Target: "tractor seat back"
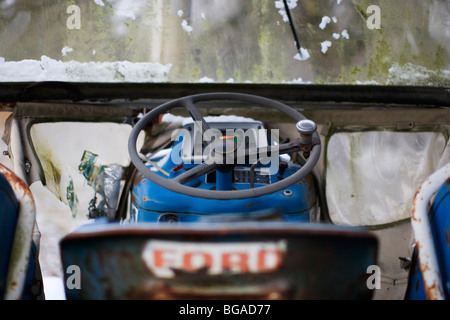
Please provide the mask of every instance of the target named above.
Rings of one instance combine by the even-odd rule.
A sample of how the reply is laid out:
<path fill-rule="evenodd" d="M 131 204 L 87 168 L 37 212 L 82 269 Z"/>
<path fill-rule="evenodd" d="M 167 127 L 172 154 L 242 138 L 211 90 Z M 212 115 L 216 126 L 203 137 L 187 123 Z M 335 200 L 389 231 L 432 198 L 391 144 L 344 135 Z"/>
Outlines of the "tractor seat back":
<path fill-rule="evenodd" d="M 317 225 L 295 226 L 271 221 L 233 224 L 196 224 L 172 226 L 168 225 L 144 224 L 137 226 L 128 226 L 113 224 L 93 224 L 84 226 L 63 238 L 60 243 L 64 270 L 71 270 L 66 276 L 66 295 L 68 299 L 281 299 L 370 299 L 373 295 L 367 283 L 370 274 L 366 272 L 371 265 L 376 265 L 377 249 L 377 239 L 370 233 L 361 229 Z"/>

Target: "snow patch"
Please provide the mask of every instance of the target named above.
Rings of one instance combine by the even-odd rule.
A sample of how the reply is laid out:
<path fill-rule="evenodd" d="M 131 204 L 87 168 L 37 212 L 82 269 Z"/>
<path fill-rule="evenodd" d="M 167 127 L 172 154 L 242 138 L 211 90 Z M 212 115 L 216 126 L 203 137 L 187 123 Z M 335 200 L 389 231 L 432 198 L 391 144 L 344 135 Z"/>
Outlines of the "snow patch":
<path fill-rule="evenodd" d="M 312 84 L 312 82 L 310 81 L 305 81 L 300 77 L 297 78 L 292 80 L 293 81 L 288 81 L 282 83 L 291 84 Z"/>
<path fill-rule="evenodd" d="M 66 56 L 68 52 L 69 53 L 74 51 L 74 49 L 73 48 L 66 46 L 64 47 L 63 47 L 62 51 L 61 49 L 62 56 Z"/>
<path fill-rule="evenodd" d="M 40 60 L 5 61 L 5 58 L 0 58 L 0 82 L 53 81 L 84 82 L 168 82 L 168 78 L 172 65 L 164 65 L 157 63 L 141 62 L 143 63 L 135 63 L 127 61 L 109 62 L 81 62 L 73 61 L 65 62 L 53 59 L 43 55 Z"/>
<path fill-rule="evenodd" d="M 320 25 L 319 23 L 319 28 L 323 30 L 324 28 L 325 30 L 326 25 L 330 23 L 331 22 L 331 18 L 327 16 L 323 16 Z"/>
<path fill-rule="evenodd" d="M 349 35 L 347 29 L 344 29 L 341 33 L 342 38 L 349 39 Z"/>
<path fill-rule="evenodd" d="M 214 79 L 210 78 L 205 76 L 205 77 L 200 78 L 197 82 L 202 83 L 213 83 L 215 82 Z"/>
<path fill-rule="evenodd" d="M 387 83 L 391 85 L 414 85 L 441 86 L 446 87 L 450 86 L 450 70 L 441 70 L 437 71 L 428 69 L 428 68 L 410 63 L 401 66 L 397 63 L 393 63 L 393 64 L 389 70 L 389 78 Z"/>
<path fill-rule="evenodd" d="M 126 0 L 106 0 L 112 7 L 113 16 L 114 24 L 114 32 L 118 35 L 123 35 L 128 33 L 129 31 L 126 25 L 127 20 L 131 20 L 135 21 L 139 17 L 144 14 L 146 5 L 148 5 L 146 0 L 136 0 L 132 1 Z"/>
<path fill-rule="evenodd" d="M 193 28 L 189 25 L 188 24 L 187 20 L 183 20 L 181 24 L 181 25 L 184 31 L 185 30 L 189 35 L 193 30 Z"/>
<path fill-rule="evenodd" d="M 103 6 L 104 8 L 105 5 L 102 0 L 94 0 L 95 4 L 100 5 L 98 6 Z"/>
<path fill-rule="evenodd" d="M 278 0 L 280 1 L 275 1 L 275 7 L 280 10 L 278 12 L 282 17 L 284 22 L 288 22 L 289 21 L 285 8 L 284 4 L 282 0 Z M 297 7 L 297 0 L 288 0 L 287 3 L 289 10 L 291 10 Z"/>
<path fill-rule="evenodd" d="M 108 0 L 113 6 L 114 12 L 114 16 L 122 20 L 127 19 L 136 20 L 137 16 L 141 16 L 143 8 L 147 5 L 146 0 L 131 1 L 125 0 Z"/>
<path fill-rule="evenodd" d="M 304 61 L 310 58 L 310 55 L 307 49 L 301 48 L 300 49 L 300 53 L 297 53 L 294 57 L 295 60 Z"/>
<path fill-rule="evenodd" d="M 360 85 L 380 85 L 380 83 L 375 80 L 369 80 L 363 81 L 357 80 L 356 79 L 355 84 Z"/>
<path fill-rule="evenodd" d="M 327 52 L 329 47 L 331 47 L 332 43 L 330 41 L 326 40 L 326 41 L 321 42 L 321 52 L 325 54 Z"/>

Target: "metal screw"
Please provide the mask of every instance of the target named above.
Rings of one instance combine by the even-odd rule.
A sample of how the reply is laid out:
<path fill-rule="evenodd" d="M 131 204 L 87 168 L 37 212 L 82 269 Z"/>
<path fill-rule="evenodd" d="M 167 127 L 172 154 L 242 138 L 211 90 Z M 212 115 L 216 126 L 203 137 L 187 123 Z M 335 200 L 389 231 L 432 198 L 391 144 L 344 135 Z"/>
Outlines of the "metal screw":
<path fill-rule="evenodd" d="M 31 169 L 31 165 L 32 166 L 30 161 L 29 160 L 25 160 L 24 167 L 25 165 L 25 170 L 27 174 L 30 173 Z"/>

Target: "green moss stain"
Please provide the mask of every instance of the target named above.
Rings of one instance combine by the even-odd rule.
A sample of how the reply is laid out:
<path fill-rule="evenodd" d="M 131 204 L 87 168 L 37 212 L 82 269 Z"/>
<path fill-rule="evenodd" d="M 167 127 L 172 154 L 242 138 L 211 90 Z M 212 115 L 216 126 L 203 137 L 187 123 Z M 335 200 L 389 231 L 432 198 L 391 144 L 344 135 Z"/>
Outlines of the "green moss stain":
<path fill-rule="evenodd" d="M 62 201 L 63 197 L 59 191 L 59 185 L 61 181 L 61 171 L 53 162 L 53 155 L 51 149 L 42 143 L 36 150 L 38 156 L 41 163 L 45 178 L 47 187 Z"/>
<path fill-rule="evenodd" d="M 389 72 L 389 68 L 392 66 L 391 51 L 391 47 L 389 43 L 384 39 L 386 38 L 381 38 L 377 43 L 373 53 L 370 54 L 370 57 L 367 70 L 367 78 L 376 80 L 381 78 L 379 77 L 387 76 Z"/>
<path fill-rule="evenodd" d="M 434 14 L 435 7 L 442 2 L 370 0 L 359 0 L 345 1 L 337 5 L 336 1 L 299 1 L 292 14 L 301 46 L 309 51 L 311 57 L 306 61 L 293 60 L 296 50 L 289 24 L 283 21 L 273 1 L 248 0 L 239 2 L 237 10 L 231 17 L 218 15 L 213 21 L 205 2 L 205 19 L 201 18 L 198 12 L 193 12 L 191 18 L 200 19 L 195 31 L 188 35 L 181 27 L 182 19 L 187 18 L 190 5 L 185 1 L 160 1 L 158 6 L 148 3 L 134 19 L 115 19 L 120 12 L 115 12 L 112 2 L 105 2 L 105 6 L 99 6 L 93 1 L 44 1 L 42 5 L 33 7 L 31 22 L 21 37 L 14 45 L 2 47 L 2 56 L 8 61 L 31 59 L 39 60 L 44 55 L 56 60 L 85 62 L 104 61 L 158 62 L 172 65 L 170 82 L 194 82 L 205 76 L 223 82 L 231 78 L 238 81 L 266 82 L 270 83 L 290 81 L 299 77 L 318 83 L 351 83 L 374 80 L 381 84 L 391 84 L 390 67 L 397 65 L 404 68 L 411 64 L 424 67 L 432 72 L 428 76 L 430 85 L 448 83 L 448 73 L 444 72 L 449 66 L 445 32 L 438 29 L 446 19 Z M 81 7 L 81 30 L 70 30 L 65 27 L 68 16 L 65 10 L 71 4 Z M 366 9 L 371 5 L 379 5 L 381 10 L 381 30 L 369 30 L 365 24 L 369 16 Z M 338 23 L 331 22 L 323 31 L 318 26 L 324 15 L 337 17 Z M 346 28 L 351 39 L 332 39 L 332 33 L 339 33 Z M 321 52 L 320 41 L 331 40 L 332 46 L 325 55 Z M 65 45 L 75 49 L 66 56 L 62 56 L 61 50 Z M 412 83 L 428 85 L 420 76 Z M 31 11 L 31 7 L 25 4 L 20 6 L 21 10 Z M 176 13 L 180 8 L 186 13 L 181 19 Z M 121 75 L 117 73 L 117 80 L 123 79 Z"/>
<path fill-rule="evenodd" d="M 433 62 L 434 65 L 433 66 L 435 70 L 441 70 L 445 68 L 448 62 L 448 58 L 446 50 L 442 44 L 439 44 L 436 50 L 435 58 Z"/>
<path fill-rule="evenodd" d="M 361 17 L 364 22 L 367 21 L 368 17 L 367 13 L 366 12 L 367 4 L 360 4 L 353 1 L 353 5 L 356 11 Z"/>
<path fill-rule="evenodd" d="M 199 67 L 195 67 L 191 68 L 191 78 L 194 79 L 199 79 L 200 77 L 201 71 Z"/>

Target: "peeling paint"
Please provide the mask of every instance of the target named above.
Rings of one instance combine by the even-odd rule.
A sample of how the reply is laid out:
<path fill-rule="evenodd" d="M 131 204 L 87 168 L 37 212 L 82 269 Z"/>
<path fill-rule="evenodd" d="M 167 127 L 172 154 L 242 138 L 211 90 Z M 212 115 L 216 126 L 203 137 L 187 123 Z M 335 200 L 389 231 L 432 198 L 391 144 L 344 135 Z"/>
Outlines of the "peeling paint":
<path fill-rule="evenodd" d="M 416 242 L 420 263 L 420 268 L 422 275 L 426 297 L 430 300 L 440 300 L 444 299 L 443 288 L 436 252 L 431 230 L 430 223 L 428 216 L 428 207 L 431 199 L 448 178 L 447 171 L 450 167 L 450 163 L 433 173 L 418 189 L 413 201 L 412 214 L 412 225 Z"/>
<path fill-rule="evenodd" d="M 9 182 L 19 202 L 20 211 L 18 215 L 18 218 L 10 260 L 4 296 L 5 300 L 16 300 L 21 299 L 22 295 L 23 287 L 29 262 L 29 258 L 35 221 L 35 208 L 33 195 L 25 182 L 16 176 L 13 171 L 0 164 L 0 171 Z"/>

